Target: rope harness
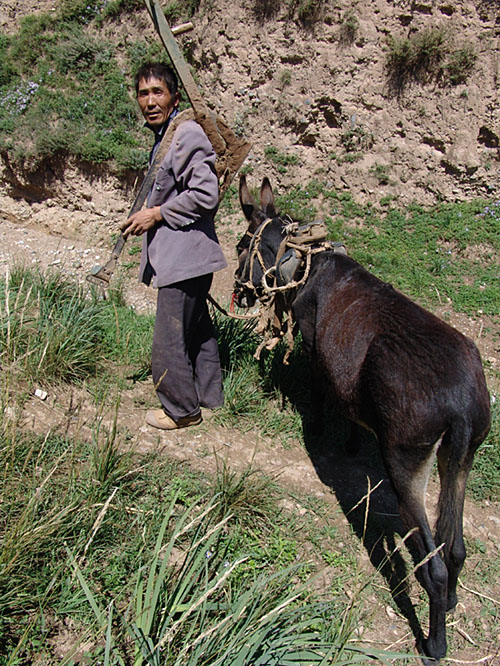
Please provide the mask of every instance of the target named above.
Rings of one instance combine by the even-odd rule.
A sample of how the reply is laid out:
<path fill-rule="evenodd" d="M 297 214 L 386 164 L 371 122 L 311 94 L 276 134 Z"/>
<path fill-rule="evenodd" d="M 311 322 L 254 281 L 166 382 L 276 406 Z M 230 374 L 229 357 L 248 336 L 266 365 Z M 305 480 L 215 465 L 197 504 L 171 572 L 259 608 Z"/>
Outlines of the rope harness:
<path fill-rule="evenodd" d="M 250 292 L 259 302 L 259 311 L 254 314 L 240 315 L 225 311 L 209 296 L 209 300 L 224 314 L 233 318 L 244 319 L 259 318 L 254 332 L 264 337 L 253 356 L 259 360 L 263 349 L 272 350 L 282 339 L 286 339 L 287 349 L 283 361 L 286 365 L 293 349 L 298 327 L 293 319 L 292 306 L 296 290 L 306 282 L 309 277 L 312 257 L 316 254 L 329 250 L 343 254 L 348 254 L 343 244 L 326 241 L 327 231 L 326 226 L 322 221 L 301 226 L 291 220 L 284 228 L 285 235 L 279 246 L 274 264 L 270 267 L 266 267 L 260 248 L 263 233 L 273 220 L 268 218 L 258 228 L 252 236 L 245 265 L 249 279 L 245 282 L 236 281 L 239 288 Z M 260 283 L 256 287 L 251 280 L 256 261 L 262 272 Z"/>

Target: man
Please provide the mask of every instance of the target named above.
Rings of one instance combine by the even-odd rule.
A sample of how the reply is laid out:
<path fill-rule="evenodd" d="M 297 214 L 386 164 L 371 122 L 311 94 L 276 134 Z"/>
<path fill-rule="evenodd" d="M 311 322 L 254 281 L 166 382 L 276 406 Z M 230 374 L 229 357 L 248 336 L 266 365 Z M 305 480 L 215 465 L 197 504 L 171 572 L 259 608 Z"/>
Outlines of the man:
<path fill-rule="evenodd" d="M 214 218 L 218 204 L 218 181 L 215 170 L 215 153 L 200 124 L 188 119 L 176 129 L 169 149 L 159 168 L 146 208 L 132 215 L 121 227 L 125 235 L 143 235 L 143 241 L 139 279 L 158 288 L 157 307 L 152 350 L 152 376 L 162 409 L 147 411 L 146 422 L 153 427 L 170 430 L 199 424 L 202 420 L 201 407 L 212 409 L 223 404 L 222 380 L 217 344 L 206 301 L 214 272 L 225 268 L 226 262 L 215 233 Z M 137 101 L 149 128 L 155 132 L 155 142 L 150 157 L 150 162 L 169 123 L 178 112 L 179 97 L 176 76 L 171 68 L 160 63 L 150 63 L 140 68 L 135 79 Z"/>

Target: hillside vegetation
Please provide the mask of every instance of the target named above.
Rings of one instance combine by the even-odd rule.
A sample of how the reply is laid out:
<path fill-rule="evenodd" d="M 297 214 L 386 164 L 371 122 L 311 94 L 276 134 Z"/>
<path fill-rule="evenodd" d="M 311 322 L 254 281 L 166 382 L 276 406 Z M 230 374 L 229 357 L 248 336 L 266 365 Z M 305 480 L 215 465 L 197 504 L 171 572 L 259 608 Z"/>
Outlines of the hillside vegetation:
<path fill-rule="evenodd" d="M 403 203 L 426 203 L 494 193 L 499 184 L 498 27 L 500 21 L 498 4 L 487 0 L 462 0 L 456 4 L 371 1 L 362 5 L 325 0 L 250 0 L 234 3 L 212 0 L 170 1 L 163 4 L 170 24 L 193 18 L 195 30 L 178 39 L 210 106 L 255 145 L 246 166 L 260 177 L 271 170 L 283 185 L 297 184 L 317 174 L 329 187 L 352 192 L 356 198 L 376 200 L 381 192 L 395 196 Z M 89 173 L 96 164 L 100 173 L 118 174 L 117 187 L 124 186 L 123 176 L 141 169 L 145 165 L 147 139 L 141 129 L 130 93 L 132 75 L 141 60 L 164 55 L 141 0 L 59 0 L 55 3 L 24 3 L 16 9 L 17 20 L 1 38 L 0 101 L 1 152 L 5 179 L 18 187 L 20 183 L 43 182 L 51 176 L 52 187 L 31 192 L 38 202 L 72 185 L 59 182 L 71 164 Z"/>

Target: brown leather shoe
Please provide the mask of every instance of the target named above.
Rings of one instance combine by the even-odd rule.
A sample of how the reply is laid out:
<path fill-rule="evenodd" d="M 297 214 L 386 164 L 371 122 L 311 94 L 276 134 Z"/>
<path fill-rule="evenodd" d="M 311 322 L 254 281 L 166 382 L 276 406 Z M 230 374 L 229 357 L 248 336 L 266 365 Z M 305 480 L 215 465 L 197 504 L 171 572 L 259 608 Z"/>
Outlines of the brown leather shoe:
<path fill-rule="evenodd" d="M 166 430 L 173 430 L 185 427 L 197 425 L 202 422 L 202 418 L 201 413 L 191 416 L 184 417 L 176 421 L 164 413 L 164 411 L 160 409 L 156 410 L 151 410 L 146 413 L 146 423 L 156 428 Z"/>

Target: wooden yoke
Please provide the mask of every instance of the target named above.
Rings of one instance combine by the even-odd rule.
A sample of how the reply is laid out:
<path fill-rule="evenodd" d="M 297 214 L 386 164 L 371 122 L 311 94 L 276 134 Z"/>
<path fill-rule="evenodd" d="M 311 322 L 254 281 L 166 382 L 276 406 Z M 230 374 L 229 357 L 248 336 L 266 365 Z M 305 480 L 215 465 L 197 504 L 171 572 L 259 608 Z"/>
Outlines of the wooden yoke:
<path fill-rule="evenodd" d="M 204 101 L 179 48 L 162 10 L 158 0 L 144 0 L 156 30 L 165 47 L 194 111 L 194 120 L 201 125 L 212 145 L 216 154 L 216 170 L 219 180 L 219 200 L 223 197 L 235 175 L 238 171 L 250 150 L 251 144 L 243 139 L 237 137 L 228 125 L 219 117 L 214 118 Z"/>

